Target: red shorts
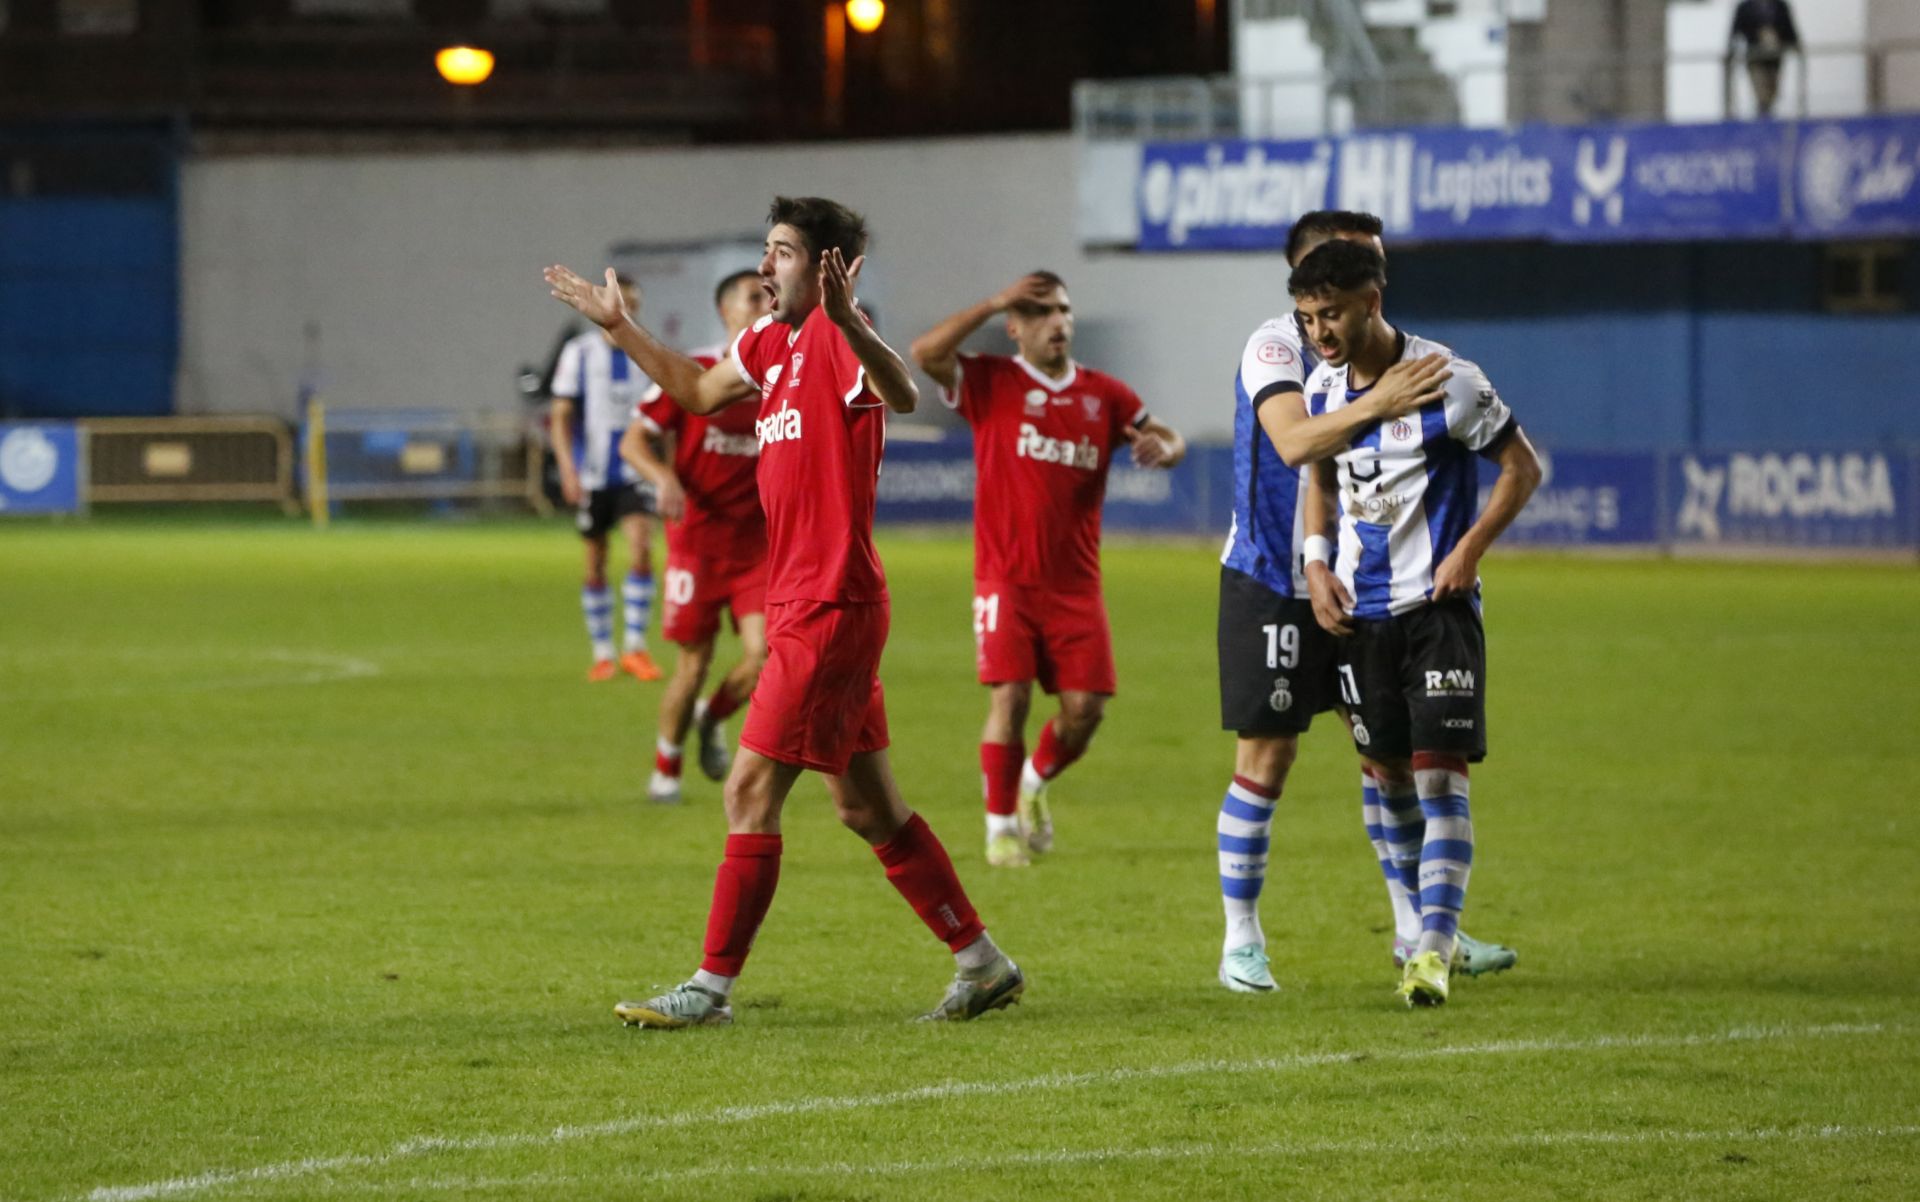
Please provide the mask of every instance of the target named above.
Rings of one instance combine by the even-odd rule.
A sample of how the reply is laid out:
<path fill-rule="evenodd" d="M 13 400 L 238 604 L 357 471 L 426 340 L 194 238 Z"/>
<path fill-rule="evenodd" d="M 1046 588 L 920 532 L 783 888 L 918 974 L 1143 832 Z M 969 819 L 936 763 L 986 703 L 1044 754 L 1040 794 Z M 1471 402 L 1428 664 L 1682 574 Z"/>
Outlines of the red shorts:
<path fill-rule="evenodd" d="M 810 601 L 789 601 L 766 605 L 768 658 L 751 698 L 751 707 L 739 738 L 740 745 L 771 759 L 832 775 L 843 775 L 853 755 L 887 748 L 889 740 L 882 688 L 877 671 L 889 628 L 889 603 L 836 604 Z"/>
<path fill-rule="evenodd" d="M 670 549 L 664 581 L 663 636 L 672 643 L 687 645 L 703 643 L 719 632 L 721 610 L 730 610 L 735 631 L 741 616 L 764 612 L 767 583 L 767 566 L 764 558 L 750 564 L 685 554 Z"/>
<path fill-rule="evenodd" d="M 1110 695 L 1117 690 L 1108 619 L 1102 596 L 1097 592 L 1059 593 L 1031 586 L 977 582 L 973 605 L 979 681 L 985 685 L 1038 681 L 1046 692 L 1076 691 Z"/>

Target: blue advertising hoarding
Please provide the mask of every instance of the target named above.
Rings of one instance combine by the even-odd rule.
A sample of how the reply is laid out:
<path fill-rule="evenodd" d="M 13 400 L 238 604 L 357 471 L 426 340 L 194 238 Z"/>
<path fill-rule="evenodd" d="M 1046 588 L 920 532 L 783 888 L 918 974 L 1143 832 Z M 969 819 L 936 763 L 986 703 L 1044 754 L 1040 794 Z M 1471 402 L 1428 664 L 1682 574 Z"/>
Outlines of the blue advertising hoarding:
<path fill-rule="evenodd" d="M 1701 125 L 1528 126 L 1509 131 L 1448 128 L 1368 132 L 1311 141 L 1224 141 L 1146 144 L 1136 192 L 1140 250 L 1272 250 L 1282 248 L 1287 228 L 1304 211 L 1333 207 L 1377 213 L 1391 236 L 1419 241 L 1544 239 L 1571 242 L 1850 236 L 1920 232 L 1920 114 L 1804 123 L 1742 122 Z"/>
<path fill-rule="evenodd" d="M 1666 468 L 1670 511 L 1669 539 L 1679 546 L 1783 546 L 1813 548 L 1896 548 L 1913 546 L 1917 528 L 1912 460 L 1907 456 L 1875 450 L 1856 451 L 1768 451 L 1676 453 L 1668 457 Z"/>
<path fill-rule="evenodd" d="M 84 433 L 72 423 L 0 423 L 0 515 L 77 513 L 86 508 Z"/>
<path fill-rule="evenodd" d="M 1652 453 L 1607 453 L 1553 452 L 1541 449 L 1543 476 L 1540 486 L 1501 539 L 1503 543 L 1563 547 L 1653 545 L 1660 541 L 1662 518 L 1660 510 L 1660 463 Z M 1495 465 L 1481 461 L 1481 508 L 1498 473 Z"/>
<path fill-rule="evenodd" d="M 1909 234 L 1920 230 L 1920 117 L 1892 116 L 1803 124 L 1797 131 L 1793 194 L 1795 235 L 1808 238 Z"/>

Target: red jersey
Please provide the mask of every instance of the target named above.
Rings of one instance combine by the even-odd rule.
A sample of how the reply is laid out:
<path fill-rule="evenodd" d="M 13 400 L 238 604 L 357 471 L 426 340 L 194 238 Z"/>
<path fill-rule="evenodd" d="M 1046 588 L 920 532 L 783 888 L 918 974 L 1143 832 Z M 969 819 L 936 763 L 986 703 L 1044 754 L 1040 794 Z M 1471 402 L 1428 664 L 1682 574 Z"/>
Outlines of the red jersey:
<path fill-rule="evenodd" d="M 670 549 L 721 562 L 754 563 L 765 557 L 766 527 L 756 483 L 759 444 L 755 428 L 758 406 L 744 401 L 708 415 L 693 414 L 680 407 L 672 397 L 660 394 L 636 407 L 636 415 L 651 433 L 677 435 L 673 466 L 686 497 L 684 518 L 665 525 Z M 712 367 L 726 351 L 716 347 L 690 353 L 704 367 Z"/>
<path fill-rule="evenodd" d="M 737 338 L 730 354 L 743 377 L 762 392 L 756 428 L 760 450 L 757 479 L 767 525 L 769 573 L 767 603 L 802 600 L 831 603 L 880 602 L 887 598 L 883 569 L 872 541 L 877 480 L 885 439 L 884 403 L 869 388 L 863 369 L 845 337 L 818 305 L 798 327 L 765 316 Z"/>
<path fill-rule="evenodd" d="M 1100 582 L 1099 546 L 1104 492 L 1113 454 L 1124 445 L 1123 432 L 1149 416 L 1140 398 L 1120 380 L 1071 362 L 1064 379 L 1055 381 L 1018 357 L 966 354 L 959 356 L 957 387 L 941 397 L 972 426 L 976 467 L 975 512 L 975 581 L 1033 585 L 1060 592 L 1098 591 Z"/>

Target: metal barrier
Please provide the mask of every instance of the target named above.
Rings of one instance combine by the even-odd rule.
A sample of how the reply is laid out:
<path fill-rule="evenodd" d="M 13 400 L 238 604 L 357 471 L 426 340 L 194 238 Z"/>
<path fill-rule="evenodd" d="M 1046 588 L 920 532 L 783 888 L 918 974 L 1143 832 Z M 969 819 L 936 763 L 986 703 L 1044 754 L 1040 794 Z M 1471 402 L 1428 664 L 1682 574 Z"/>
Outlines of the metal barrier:
<path fill-rule="evenodd" d="M 1084 80 L 1074 86 L 1075 131 L 1083 141 L 1174 141 L 1228 138 L 1313 137 L 1352 129 L 1435 125 L 1502 126 L 1537 120 L 1570 123 L 1607 120 L 1721 120 L 1737 117 L 1734 93 L 1745 69 L 1743 60 L 1720 54 L 1652 54 L 1610 53 L 1579 56 L 1534 56 L 1440 73 L 1430 65 L 1337 66 L 1325 71 L 1262 76 L 1175 77 L 1114 81 Z M 1791 91 L 1781 96 L 1779 117 L 1863 115 L 1901 108 L 1889 81 L 1914 79 L 1920 71 L 1920 40 L 1892 40 L 1880 43 L 1807 47 L 1791 56 L 1800 60 Z M 1824 68 L 1857 64 L 1862 74 L 1862 101 L 1855 112 L 1815 112 L 1808 80 L 1815 63 Z M 1669 113 L 1667 83 L 1678 72 L 1718 72 L 1719 112 Z M 1464 99 L 1470 90 L 1503 84 L 1506 102 L 1498 119 L 1475 121 Z M 1452 103 L 1435 104 L 1432 92 L 1437 78 L 1450 86 Z"/>
<path fill-rule="evenodd" d="M 88 444 L 88 501 L 98 503 L 141 502 L 272 502 L 292 514 L 298 510 L 293 491 L 293 443 L 287 424 L 279 420 L 260 417 L 178 417 L 158 419 L 93 419 L 83 422 Z"/>

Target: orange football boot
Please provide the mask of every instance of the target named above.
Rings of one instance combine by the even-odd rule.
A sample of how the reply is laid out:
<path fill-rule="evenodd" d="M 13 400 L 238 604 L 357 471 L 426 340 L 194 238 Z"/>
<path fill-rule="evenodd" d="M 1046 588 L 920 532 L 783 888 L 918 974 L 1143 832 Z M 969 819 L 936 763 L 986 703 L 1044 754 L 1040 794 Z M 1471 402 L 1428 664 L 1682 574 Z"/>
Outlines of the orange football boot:
<path fill-rule="evenodd" d="M 599 660 L 594 663 L 587 674 L 587 681 L 596 683 L 614 680 L 617 674 L 616 664 L 611 660 Z"/>
<path fill-rule="evenodd" d="M 629 651 L 621 657 L 620 667 L 640 681 L 655 681 L 661 679 L 663 674 L 646 650 Z"/>

